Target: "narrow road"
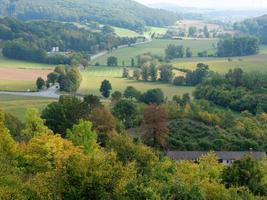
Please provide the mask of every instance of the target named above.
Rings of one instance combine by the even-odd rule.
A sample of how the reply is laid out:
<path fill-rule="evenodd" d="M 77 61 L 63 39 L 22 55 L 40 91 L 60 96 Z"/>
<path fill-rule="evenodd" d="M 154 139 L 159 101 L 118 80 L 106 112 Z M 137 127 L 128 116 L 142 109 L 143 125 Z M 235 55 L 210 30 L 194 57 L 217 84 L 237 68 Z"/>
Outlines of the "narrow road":
<path fill-rule="evenodd" d="M 57 86 L 53 86 L 45 90 L 36 92 L 10 92 L 0 91 L 0 95 L 9 95 L 24 96 L 35 97 L 52 98 L 57 98 L 57 100 L 60 96 L 58 92 L 59 90 Z"/>
<path fill-rule="evenodd" d="M 91 61 L 96 60 L 96 59 L 105 55 L 109 53 L 109 51 L 105 50 L 106 51 L 102 51 L 96 54 L 91 56 Z M 131 46 L 135 46 L 148 43 L 152 42 L 152 39 L 149 38 L 144 41 L 142 42 L 136 42 L 138 43 L 131 44 Z M 119 49 L 128 47 L 128 45 L 121 45 L 120 47 L 119 45 L 117 49 Z"/>

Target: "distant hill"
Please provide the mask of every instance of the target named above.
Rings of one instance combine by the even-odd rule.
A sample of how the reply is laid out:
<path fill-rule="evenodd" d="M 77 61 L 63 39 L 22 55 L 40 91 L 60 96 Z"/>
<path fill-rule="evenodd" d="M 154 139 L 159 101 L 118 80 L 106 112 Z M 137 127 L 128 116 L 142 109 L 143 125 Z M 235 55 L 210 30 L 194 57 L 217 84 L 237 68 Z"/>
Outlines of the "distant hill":
<path fill-rule="evenodd" d="M 253 35 L 258 37 L 259 38 L 261 43 L 266 44 L 267 44 L 267 14 L 262 16 L 254 18 L 250 18 L 240 22 L 235 23 L 234 26 L 235 30 L 237 30 L 245 34 Z"/>
<path fill-rule="evenodd" d="M 172 24 L 178 19 L 178 15 L 171 12 L 158 9 L 149 8 L 132 0 L 0 0 L 0 16 L 9 16 L 18 18 L 24 20 L 46 19 L 51 20 L 69 21 L 73 22 L 94 21 L 104 24 L 107 24 L 130 29 L 137 30 L 142 29 L 145 25 L 152 26 L 164 26 Z"/>
<path fill-rule="evenodd" d="M 207 19 L 227 21 L 238 21 L 243 20 L 247 18 L 253 18 L 264 14 L 267 13 L 267 8 L 257 9 L 219 9 L 221 8 L 216 9 L 206 8 L 186 7 L 180 6 L 176 4 L 166 3 L 153 3 L 155 4 L 150 4 L 149 7 L 153 8 L 162 9 L 178 13 L 185 19 Z"/>

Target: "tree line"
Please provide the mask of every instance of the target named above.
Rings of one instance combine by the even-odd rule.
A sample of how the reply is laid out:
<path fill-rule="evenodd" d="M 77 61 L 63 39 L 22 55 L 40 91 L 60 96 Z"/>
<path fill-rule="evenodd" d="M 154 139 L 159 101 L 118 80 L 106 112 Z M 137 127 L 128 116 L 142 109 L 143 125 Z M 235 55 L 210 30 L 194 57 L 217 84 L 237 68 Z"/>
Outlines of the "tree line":
<path fill-rule="evenodd" d="M 136 42 L 136 38 L 121 37 L 117 37 L 111 27 L 105 26 L 101 27 L 99 32 L 77 27 L 76 25 L 69 23 L 65 23 L 49 21 L 38 21 L 24 22 L 10 18 L 2 18 L 0 21 L 0 39 L 5 41 L 3 49 L 3 55 L 9 58 L 18 59 L 55 64 L 69 64 L 71 61 L 73 53 L 64 54 L 56 52 L 48 54 L 46 52 L 51 52 L 53 47 L 58 47 L 60 52 L 71 52 L 71 51 L 88 54 L 88 55 L 96 53 L 103 50 L 111 50 L 123 44 L 131 44 Z M 83 56 L 88 59 L 89 57 Z"/>

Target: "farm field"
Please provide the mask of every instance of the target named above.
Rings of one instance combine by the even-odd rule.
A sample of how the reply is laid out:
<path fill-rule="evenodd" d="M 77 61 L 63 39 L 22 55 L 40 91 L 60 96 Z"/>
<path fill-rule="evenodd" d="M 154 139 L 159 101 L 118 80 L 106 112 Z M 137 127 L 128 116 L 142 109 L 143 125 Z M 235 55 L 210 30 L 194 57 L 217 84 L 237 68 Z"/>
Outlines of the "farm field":
<path fill-rule="evenodd" d="M 100 67 L 90 67 L 90 68 L 83 72 L 82 71 L 83 79 L 83 80 L 80 88 L 78 92 L 78 93 L 85 94 L 89 94 L 100 95 L 99 89 L 102 81 L 106 79 L 110 81 L 112 85 L 113 89 L 112 92 L 116 91 L 117 90 L 123 92 L 127 86 L 133 86 L 139 90 L 144 92 L 145 91 L 149 89 L 156 88 L 160 88 L 169 99 L 170 99 L 175 95 L 181 95 L 185 93 L 192 93 L 194 89 L 194 87 L 180 87 L 169 84 L 153 83 L 149 83 L 141 82 L 133 80 L 125 79 L 121 78 L 122 72 L 122 68 Z"/>
<path fill-rule="evenodd" d="M 152 33 L 161 34 L 165 34 L 168 30 L 168 28 L 158 27 L 148 26 L 147 28 L 149 29 L 144 33 L 147 34 L 154 34 Z"/>
<path fill-rule="evenodd" d="M 41 77 L 46 78 L 47 74 L 51 72 L 51 70 L 55 67 L 52 65 L 45 64 L 39 63 L 35 63 L 17 60 L 15 60 L 7 59 L 2 56 L 0 56 L 0 91 L 24 91 L 31 90 L 31 91 L 36 89 L 35 84 L 36 78 Z"/>
<path fill-rule="evenodd" d="M 130 65 L 131 59 L 136 57 L 138 55 L 145 53 L 151 52 L 152 54 L 156 54 L 162 56 L 164 56 L 166 47 L 170 44 L 183 45 L 186 47 L 190 47 L 193 53 L 193 56 L 196 56 L 198 52 L 206 50 L 210 53 L 214 53 L 215 51 L 213 44 L 217 42 L 217 40 L 213 39 L 188 39 L 182 40 L 160 39 L 156 39 L 149 43 L 143 44 L 131 47 L 128 47 L 116 50 L 97 59 L 91 64 L 93 64 L 97 62 L 101 65 L 106 65 L 107 59 L 110 56 L 116 56 L 118 59 L 119 64 L 120 64 L 124 61 L 126 65 Z"/>
<path fill-rule="evenodd" d="M 14 115 L 18 117 L 21 120 L 25 119 L 24 118 L 25 111 L 29 108 L 36 108 L 41 110 L 42 109 L 47 105 L 52 102 L 56 100 L 55 99 L 51 99 L 34 97 L 28 97 L 9 95 L 1 95 L 0 93 L 0 109 L 2 109 L 7 112 L 9 112 Z"/>
<path fill-rule="evenodd" d="M 42 78 L 46 79 L 47 75 L 51 72 L 51 70 L 31 69 L 26 69 L 28 68 L 23 69 L 11 68 L 0 68 L 0 90 L 3 91 L 20 91 L 35 90 L 35 83 L 38 77 L 42 77 Z"/>
<path fill-rule="evenodd" d="M 140 34 L 134 31 L 128 29 L 111 26 L 114 28 L 116 35 L 118 35 L 120 37 L 136 37 L 141 36 Z"/>
<path fill-rule="evenodd" d="M 233 60 L 228 62 L 228 58 L 207 58 L 185 59 L 181 59 L 179 60 L 177 59 L 172 62 L 174 66 L 180 68 L 190 69 L 192 70 L 196 68 L 197 63 L 202 62 L 209 65 L 209 68 L 214 71 L 220 73 L 225 73 L 229 71 L 229 69 L 238 68 L 240 68 L 248 72 L 256 71 L 261 72 L 267 72 L 267 48 L 266 46 L 262 46 L 258 55 L 239 57 L 230 58 Z"/>
<path fill-rule="evenodd" d="M 1 55 L 0 58 L 0 68 L 14 68 L 25 69 L 23 68 L 32 69 L 47 69 L 55 67 L 52 65 L 45 64 L 39 63 L 25 62 L 27 61 L 14 60 L 3 58 Z"/>

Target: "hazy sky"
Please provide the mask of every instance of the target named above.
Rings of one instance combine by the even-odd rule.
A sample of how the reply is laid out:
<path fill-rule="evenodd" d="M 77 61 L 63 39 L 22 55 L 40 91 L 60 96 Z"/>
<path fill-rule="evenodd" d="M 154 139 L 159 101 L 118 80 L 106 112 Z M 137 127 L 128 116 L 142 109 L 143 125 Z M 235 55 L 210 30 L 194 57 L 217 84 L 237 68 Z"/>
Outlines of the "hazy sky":
<path fill-rule="evenodd" d="M 232 8 L 236 9 L 241 8 L 267 8 L 267 0 L 135 0 L 137 1 L 144 4 L 161 3 L 171 3 L 176 4 L 182 6 L 200 7 L 203 8 Z"/>

